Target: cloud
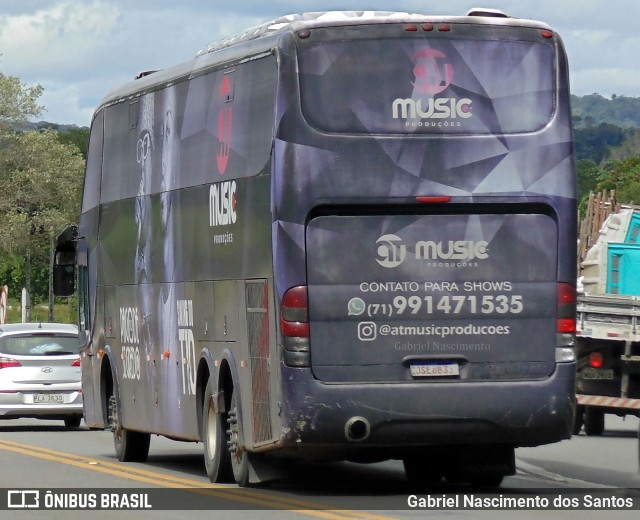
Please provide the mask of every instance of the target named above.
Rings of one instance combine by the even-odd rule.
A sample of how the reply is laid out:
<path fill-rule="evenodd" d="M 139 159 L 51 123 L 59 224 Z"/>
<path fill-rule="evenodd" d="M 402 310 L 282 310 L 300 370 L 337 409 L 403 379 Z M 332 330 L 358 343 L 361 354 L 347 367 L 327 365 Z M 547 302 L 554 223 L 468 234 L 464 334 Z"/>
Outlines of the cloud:
<path fill-rule="evenodd" d="M 8 74 L 21 76 L 25 75 L 32 76 L 36 74 L 43 78 L 65 78 L 68 73 L 82 66 L 86 66 L 86 59 L 97 53 L 105 43 L 106 37 L 117 25 L 120 14 L 117 9 L 103 2 L 84 3 L 65 1 L 31 13 L 0 17 L 0 48 L 3 54 L 3 68 L 9 68 Z"/>
<path fill-rule="evenodd" d="M 633 96 L 633 94 L 629 94 L 629 85 L 640 85 L 640 70 L 636 69 L 631 69 L 610 67 L 602 67 L 604 68 L 576 70 L 571 77 L 571 89 L 573 94 L 580 95 L 585 95 L 594 93 L 598 93 L 609 98 L 612 94 L 621 95 Z"/>
<path fill-rule="evenodd" d="M 483 3 L 476 0 L 449 0 L 445 2 L 427 2 L 420 0 L 330 0 L 244 0 L 224 3 L 217 0 L 70 0 L 24 0 L 9 3 L 0 13 L 0 69 L 4 74 L 17 76 L 26 84 L 40 83 L 46 89 L 41 101 L 47 108 L 46 119 L 62 123 L 89 124 L 91 109 L 111 90 L 132 79 L 140 71 L 165 68 L 188 60 L 212 43 L 240 33 L 246 29 L 286 14 L 309 11 L 342 10 L 394 10 L 439 15 L 464 15 L 470 8 Z M 600 91 L 604 94 L 640 96 L 640 82 L 637 77 L 637 54 L 640 44 L 635 25 L 640 6 L 638 0 L 531 0 L 515 2 L 511 0 L 492 0 L 491 5 L 513 16 L 541 20 L 547 23 L 562 36 L 568 51 L 572 85 L 576 93 Z"/>
<path fill-rule="evenodd" d="M 47 108 L 42 116 L 43 120 L 64 124 L 69 123 L 74 123 L 83 126 L 88 126 L 91 120 L 94 109 L 100 100 L 98 97 L 87 96 L 87 92 L 95 92 L 100 86 L 91 82 L 75 82 L 71 83 L 55 82 L 48 82 L 43 95 L 39 101 Z"/>

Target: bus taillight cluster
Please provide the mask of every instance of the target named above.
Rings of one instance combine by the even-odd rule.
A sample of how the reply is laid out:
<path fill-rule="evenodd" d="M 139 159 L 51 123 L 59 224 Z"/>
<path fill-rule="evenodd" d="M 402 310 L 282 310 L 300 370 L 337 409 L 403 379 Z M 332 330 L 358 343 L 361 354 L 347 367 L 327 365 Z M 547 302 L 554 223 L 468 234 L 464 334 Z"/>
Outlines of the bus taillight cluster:
<path fill-rule="evenodd" d="M 576 332 L 576 291 L 573 285 L 566 283 L 557 283 L 557 333 L 572 334 Z"/>
<path fill-rule="evenodd" d="M 281 305 L 280 320 L 280 326 L 283 339 L 283 356 L 285 364 L 289 366 L 302 367 L 310 367 L 309 334 L 308 309 L 307 286 L 297 286 L 289 289 L 284 294 Z"/>

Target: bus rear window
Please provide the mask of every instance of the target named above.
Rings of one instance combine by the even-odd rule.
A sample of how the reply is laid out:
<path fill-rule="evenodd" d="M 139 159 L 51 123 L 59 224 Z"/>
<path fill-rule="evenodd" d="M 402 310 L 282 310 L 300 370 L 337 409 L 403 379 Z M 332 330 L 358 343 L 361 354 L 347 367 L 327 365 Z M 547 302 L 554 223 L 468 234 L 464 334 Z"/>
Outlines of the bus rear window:
<path fill-rule="evenodd" d="M 333 133 L 378 134 L 504 134 L 533 132 L 547 125 L 553 116 L 555 105 L 555 52 L 553 44 L 534 41 L 425 38 L 412 39 L 378 38 L 309 43 L 300 48 L 299 61 L 302 110 L 309 123 L 320 130 Z"/>

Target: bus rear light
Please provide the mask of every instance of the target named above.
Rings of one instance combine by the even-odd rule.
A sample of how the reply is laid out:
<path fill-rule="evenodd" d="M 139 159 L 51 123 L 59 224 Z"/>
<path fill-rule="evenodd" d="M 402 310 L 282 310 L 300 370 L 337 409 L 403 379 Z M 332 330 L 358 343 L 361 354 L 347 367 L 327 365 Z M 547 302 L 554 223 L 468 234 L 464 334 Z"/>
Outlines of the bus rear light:
<path fill-rule="evenodd" d="M 1 356 L 0 357 L 0 369 L 7 368 L 18 367 L 22 366 L 18 361 L 12 358 Z"/>
<path fill-rule="evenodd" d="M 574 333 L 576 329 L 576 319 L 557 319 L 557 333 L 566 334 Z"/>
<path fill-rule="evenodd" d="M 283 297 L 281 305 L 281 317 L 284 322 L 308 322 L 308 311 L 307 288 L 306 286 L 298 286 L 288 289 Z"/>
<path fill-rule="evenodd" d="M 543 30 L 540 34 L 545 38 L 548 39 L 553 38 L 553 32 L 547 30 Z"/>
<path fill-rule="evenodd" d="M 285 365 L 295 367 L 310 367 L 310 352 L 309 343 L 310 329 L 308 319 L 308 309 L 307 286 L 297 286 L 286 291 L 282 299 L 280 317 L 280 327 L 283 338 L 283 360 Z"/>
<path fill-rule="evenodd" d="M 589 363 L 590 367 L 595 368 L 602 368 L 604 363 L 603 362 L 603 357 L 601 353 L 599 352 L 591 352 L 589 358 Z"/>
<path fill-rule="evenodd" d="M 562 347 L 560 348 L 556 348 L 556 354 L 555 358 L 557 363 L 571 363 L 576 361 L 575 353 L 575 349 L 571 347 Z"/>
<path fill-rule="evenodd" d="M 309 323 L 301 322 L 290 322 L 285 320 L 281 320 L 281 329 L 283 336 L 288 337 L 302 337 L 309 338 Z"/>
<path fill-rule="evenodd" d="M 450 196 L 417 196 L 416 201 L 420 203 L 445 203 L 450 202 L 451 198 Z"/>
<path fill-rule="evenodd" d="M 418 28 L 417 26 L 413 24 L 410 24 L 405 26 L 405 31 L 410 32 L 414 32 L 418 30 Z"/>
<path fill-rule="evenodd" d="M 449 32 L 451 29 L 452 28 L 448 25 L 440 25 L 442 26 L 438 26 L 438 31 L 443 32 Z"/>
<path fill-rule="evenodd" d="M 605 335 L 607 335 L 607 337 L 612 337 L 616 338 L 620 336 L 620 334 L 615 332 L 609 332 Z"/>
<path fill-rule="evenodd" d="M 571 333 L 575 333 L 576 329 L 576 293 L 575 288 L 573 285 L 566 283 L 557 283 L 557 332 L 565 334 Z"/>
<path fill-rule="evenodd" d="M 435 26 L 431 23 L 425 23 L 421 25 L 424 32 L 425 31 L 430 32 L 428 31 L 433 31 L 434 27 Z"/>

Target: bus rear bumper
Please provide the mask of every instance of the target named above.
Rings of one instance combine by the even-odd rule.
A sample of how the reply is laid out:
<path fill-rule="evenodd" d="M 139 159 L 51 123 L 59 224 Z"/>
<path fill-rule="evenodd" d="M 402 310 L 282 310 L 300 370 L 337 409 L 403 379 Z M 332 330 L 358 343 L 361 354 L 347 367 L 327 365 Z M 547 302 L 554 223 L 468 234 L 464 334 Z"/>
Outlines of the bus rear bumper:
<path fill-rule="evenodd" d="M 308 369 L 285 369 L 284 378 L 296 392 L 284 396 L 283 411 L 284 424 L 280 447 L 324 451 L 333 447 L 351 451 L 366 448 L 379 448 L 393 451 L 424 446 L 507 444 L 511 446 L 532 446 L 556 442 L 571 437 L 575 408 L 575 363 L 561 363 L 549 379 L 520 382 L 425 382 L 386 384 L 324 384 L 314 379 Z"/>

